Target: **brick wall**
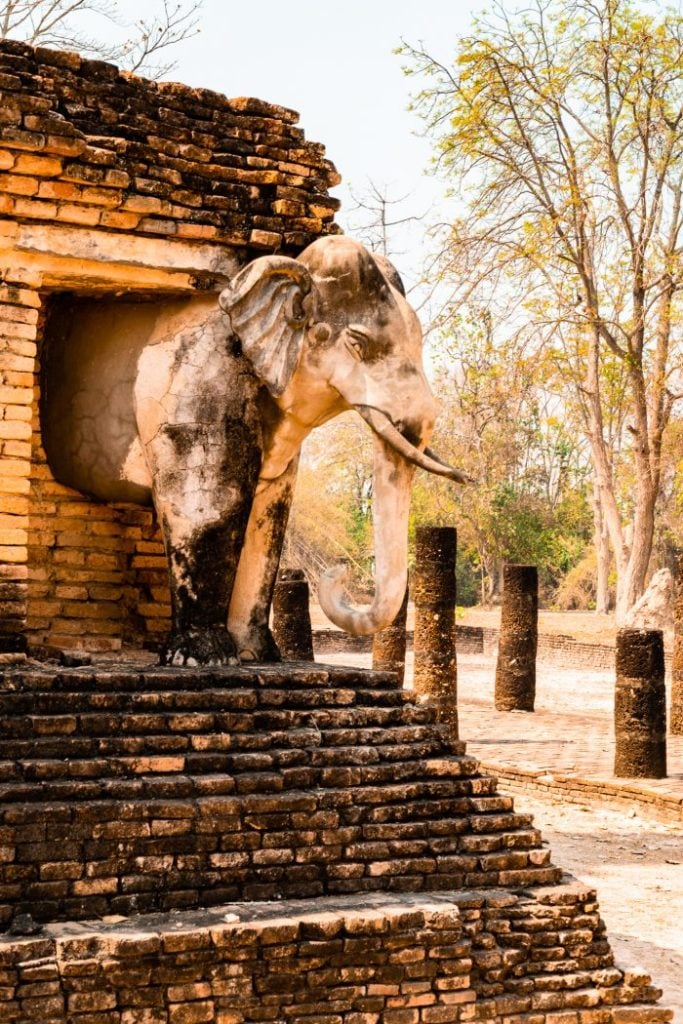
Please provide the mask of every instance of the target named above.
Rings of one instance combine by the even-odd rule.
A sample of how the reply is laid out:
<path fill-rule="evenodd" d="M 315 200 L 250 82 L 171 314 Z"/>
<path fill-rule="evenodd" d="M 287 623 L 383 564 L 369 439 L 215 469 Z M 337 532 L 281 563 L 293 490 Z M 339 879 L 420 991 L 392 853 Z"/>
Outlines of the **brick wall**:
<path fill-rule="evenodd" d="M 249 98 L 229 99 L 212 92 L 172 83 L 155 83 L 127 74 L 104 62 L 83 60 L 77 54 L 52 51 L 6 40 L 0 43 L 0 88 L 2 103 L 0 130 L 0 213 L 15 220 L 49 222 L 100 228 L 107 232 L 216 241 L 225 245 L 296 251 L 330 228 L 339 202 L 327 195 L 327 188 L 340 180 L 321 145 L 308 142 L 296 124 L 299 114 L 280 106 Z"/>
<path fill-rule="evenodd" d="M 50 469 L 42 443 L 39 409 L 40 395 L 40 354 L 36 360 L 33 390 L 28 536 L 27 638 L 32 645 L 53 645 L 64 649 L 81 648 L 95 652 L 117 651 L 124 644 L 157 643 L 170 627 L 170 597 L 168 588 L 166 558 L 153 510 L 131 505 L 114 505 L 97 501 L 57 482 Z"/>
<path fill-rule="evenodd" d="M 28 536 L 30 498 L 31 432 L 33 373 L 41 302 L 37 288 L 41 282 L 38 274 L 18 268 L 4 270 L 0 267 L 0 576 L 0 651 L 13 648 L 15 635 L 23 628 L 26 612 Z M 0 222 L 0 234 L 7 227 Z"/>

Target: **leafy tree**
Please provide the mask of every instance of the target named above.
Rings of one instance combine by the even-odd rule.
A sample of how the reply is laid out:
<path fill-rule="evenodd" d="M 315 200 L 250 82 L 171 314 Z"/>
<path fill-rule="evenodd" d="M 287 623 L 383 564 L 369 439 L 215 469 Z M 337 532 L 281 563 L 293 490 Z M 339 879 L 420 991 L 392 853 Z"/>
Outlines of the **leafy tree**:
<path fill-rule="evenodd" d="M 444 273 L 456 282 L 459 300 L 474 295 L 508 322 L 511 333 L 556 354 L 565 388 L 573 388 L 593 463 L 595 499 L 613 551 L 617 575 L 617 614 L 622 615 L 642 593 L 649 566 L 662 479 L 662 453 L 665 435 L 680 388 L 683 194 L 683 18 L 673 10 L 655 17 L 631 0 L 534 0 L 514 15 L 494 0 L 491 16 L 476 20 L 472 33 L 460 41 L 452 66 L 441 63 L 421 48 L 406 46 L 410 73 L 419 73 L 426 81 L 415 101 L 438 148 L 436 161 L 462 199 L 463 212 L 453 225 L 444 250 Z M 632 479 L 631 494 L 620 488 L 620 473 Z"/>
<path fill-rule="evenodd" d="M 589 536 L 590 513 L 585 496 L 585 458 L 559 402 L 546 392 L 537 362 L 516 339 L 495 341 L 490 318 L 482 312 L 468 320 L 461 317 L 454 332 L 458 343 L 449 335 L 441 340 L 441 367 L 436 386 L 442 404 L 435 445 L 451 462 L 458 465 L 475 478 L 475 484 L 456 490 L 445 482 L 419 475 L 414 500 L 414 518 L 458 524 L 461 563 L 467 562 L 479 573 L 480 597 L 484 604 L 499 597 L 504 562 L 531 562 L 538 565 L 546 597 L 550 597 L 563 574 L 581 557 Z"/>
<path fill-rule="evenodd" d="M 175 62 L 167 59 L 169 49 L 197 32 L 201 0 L 192 0 L 188 3 L 160 0 L 155 10 L 140 18 L 132 25 L 123 17 L 118 0 L 0 0 L 0 38 L 14 38 L 31 44 L 78 51 L 86 55 L 110 61 L 135 72 L 144 73 L 153 78 L 162 78 L 174 68 Z M 112 34 L 124 35 L 120 42 L 111 41 Z M 93 36 L 88 30 L 88 25 L 98 30 Z"/>

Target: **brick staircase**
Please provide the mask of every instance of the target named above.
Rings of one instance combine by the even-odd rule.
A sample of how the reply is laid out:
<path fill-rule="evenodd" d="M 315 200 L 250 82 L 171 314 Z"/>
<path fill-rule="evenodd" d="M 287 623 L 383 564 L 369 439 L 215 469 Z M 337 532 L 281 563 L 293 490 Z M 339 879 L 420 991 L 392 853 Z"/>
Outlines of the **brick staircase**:
<path fill-rule="evenodd" d="M 10 930 L 0 937 L 0 1024 L 249 1024 L 437 1024 L 486 1020 L 509 1024 L 665 1024 L 672 1014 L 654 1005 L 660 994 L 645 974 L 616 969 L 593 892 L 561 876 L 529 815 L 515 813 L 512 798 L 498 793 L 497 783 L 436 720 L 433 709 L 400 690 L 391 674 L 302 664 L 214 670 L 86 668 L 14 670 L 0 681 L 0 922 Z M 32 922 L 42 926 L 38 937 L 12 934 Z"/>
<path fill-rule="evenodd" d="M 347 669 L 306 667 L 175 672 L 171 670 L 26 672 L 7 677 L 0 691 L 0 790 L 3 861 L 0 865 L 0 920 L 9 922 L 17 908 L 42 922 L 239 901 L 294 898 L 372 891 L 406 892 L 468 887 L 542 885 L 560 878 L 529 817 L 514 812 L 512 798 L 497 794 L 495 778 L 477 773 L 477 765 L 434 719 L 433 709 L 413 703 L 390 676 Z"/>

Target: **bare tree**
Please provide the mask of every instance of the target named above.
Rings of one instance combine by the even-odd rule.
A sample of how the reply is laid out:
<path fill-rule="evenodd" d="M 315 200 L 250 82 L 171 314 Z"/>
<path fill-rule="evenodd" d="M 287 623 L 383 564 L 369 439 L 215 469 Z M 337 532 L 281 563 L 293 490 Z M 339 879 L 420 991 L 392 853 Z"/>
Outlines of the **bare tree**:
<path fill-rule="evenodd" d="M 427 77 L 417 103 L 438 143 L 440 165 L 460 188 L 466 212 L 452 228 L 447 247 L 447 272 L 455 278 L 460 300 L 474 293 L 515 312 L 514 326 L 560 353 L 564 386 L 574 387 L 594 464 L 596 500 L 612 547 L 617 573 L 617 614 L 621 617 L 643 591 L 650 559 L 661 474 L 662 441 L 680 390 L 683 197 L 683 18 L 672 11 L 655 18 L 631 0 L 534 0 L 513 16 L 496 0 L 490 18 L 476 21 L 472 36 L 461 41 L 454 66 L 442 64 L 421 48 L 405 47 L 414 71 Z M 609 384 L 616 367 L 623 380 L 622 407 L 624 447 L 616 460 L 607 418 Z M 630 489 L 620 487 L 627 472 Z"/>
<path fill-rule="evenodd" d="M 423 221 L 426 215 L 426 211 L 419 215 L 405 212 L 405 205 L 411 197 L 410 193 L 397 197 L 391 197 L 389 186 L 381 186 L 372 180 L 368 180 L 366 188 L 361 192 L 349 191 L 354 204 L 347 213 L 352 222 L 354 231 L 372 251 L 378 252 L 389 258 L 402 255 L 402 251 L 396 249 L 400 235 L 407 228 Z"/>
<path fill-rule="evenodd" d="M 201 0 L 185 2 L 161 0 L 155 12 L 140 18 L 131 25 L 122 15 L 118 0 L 0 0 L 0 38 L 13 38 L 35 45 L 72 50 L 115 63 L 129 70 L 146 74 L 155 79 L 164 78 L 175 66 L 175 61 L 167 59 L 169 49 L 197 33 Z M 102 34 L 92 35 L 85 29 L 86 22 L 92 25 L 102 24 Z M 121 36 L 120 41 L 114 42 L 105 39 L 113 33 Z"/>

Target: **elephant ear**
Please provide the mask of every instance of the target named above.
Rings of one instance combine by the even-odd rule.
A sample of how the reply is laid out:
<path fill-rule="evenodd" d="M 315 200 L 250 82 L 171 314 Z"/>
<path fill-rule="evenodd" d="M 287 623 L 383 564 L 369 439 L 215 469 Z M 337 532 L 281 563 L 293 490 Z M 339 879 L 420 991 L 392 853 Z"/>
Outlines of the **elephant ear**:
<path fill-rule="evenodd" d="M 311 276 L 303 264 L 291 258 L 279 256 L 265 256 L 254 260 L 236 275 L 219 296 L 220 306 L 228 315 L 233 333 L 239 338 L 244 355 L 249 359 L 255 371 L 275 396 L 281 395 L 291 380 L 300 356 L 306 328 L 311 319 L 311 308 L 314 304 L 313 286 Z"/>

